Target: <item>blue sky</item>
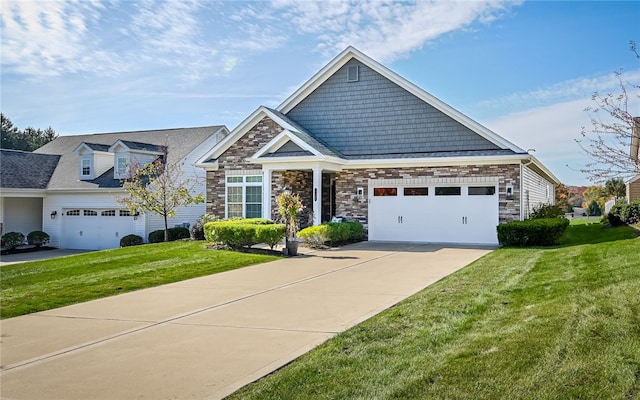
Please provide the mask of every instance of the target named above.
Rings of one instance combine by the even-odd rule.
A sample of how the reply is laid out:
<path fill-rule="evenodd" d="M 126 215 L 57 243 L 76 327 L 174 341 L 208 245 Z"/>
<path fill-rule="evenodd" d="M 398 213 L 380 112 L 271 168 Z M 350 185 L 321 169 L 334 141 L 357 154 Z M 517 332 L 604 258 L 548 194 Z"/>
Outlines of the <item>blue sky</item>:
<path fill-rule="evenodd" d="M 579 138 L 581 126 L 590 124 L 584 108 L 590 105 L 593 92 L 616 92 L 614 72 L 623 69 L 623 79 L 640 83 L 640 62 L 629 50 L 629 40 L 640 41 L 640 2 L 542 1 L 523 2 L 509 1 L 325 1 L 321 2 L 284 0 L 246 2 L 240 1 L 48 1 L 2 0 L 1 77 L 1 109 L 18 127 L 52 127 L 62 135 L 225 124 L 232 129 L 260 105 L 276 106 L 347 45 L 352 45 L 460 111 L 522 147 L 534 152 L 564 184 L 591 184 L 579 170 L 588 160 L 573 139 Z M 631 109 L 640 116 L 637 95 Z"/>

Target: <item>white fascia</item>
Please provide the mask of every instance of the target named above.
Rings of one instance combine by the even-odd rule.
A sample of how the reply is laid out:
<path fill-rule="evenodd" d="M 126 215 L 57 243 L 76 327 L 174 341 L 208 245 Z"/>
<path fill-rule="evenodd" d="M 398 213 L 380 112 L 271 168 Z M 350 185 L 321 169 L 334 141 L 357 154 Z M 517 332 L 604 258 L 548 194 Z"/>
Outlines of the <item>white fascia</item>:
<path fill-rule="evenodd" d="M 35 197 L 44 198 L 46 195 L 46 189 L 29 189 L 7 188 L 3 188 L 0 192 L 0 197 Z"/>
<path fill-rule="evenodd" d="M 46 193 L 57 194 L 77 194 L 98 193 L 102 194 L 107 195 L 114 193 L 123 193 L 126 191 L 122 188 L 58 188 L 54 189 L 46 189 Z"/>
<path fill-rule="evenodd" d="M 304 150 L 311 152 L 314 156 L 322 156 L 322 154 L 316 149 L 305 142 L 296 135 L 289 130 L 285 129 L 285 130 L 275 137 L 265 145 L 257 152 L 250 159 L 256 159 L 268 153 L 273 152 L 277 150 L 287 142 L 290 141 L 294 142 L 297 145 Z"/>

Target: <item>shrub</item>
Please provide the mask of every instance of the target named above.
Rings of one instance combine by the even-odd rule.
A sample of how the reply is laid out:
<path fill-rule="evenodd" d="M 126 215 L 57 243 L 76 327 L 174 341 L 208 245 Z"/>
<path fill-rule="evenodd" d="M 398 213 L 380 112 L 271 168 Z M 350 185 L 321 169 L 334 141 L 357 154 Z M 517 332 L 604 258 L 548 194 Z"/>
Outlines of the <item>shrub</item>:
<path fill-rule="evenodd" d="M 221 243 L 231 248 L 236 249 L 244 247 L 250 247 L 258 243 L 266 243 L 272 248 L 284 238 L 285 228 L 284 224 L 275 224 L 270 220 L 262 218 L 254 218 L 250 219 L 229 220 L 209 222 L 204 225 L 204 234 L 207 241 Z"/>
<path fill-rule="evenodd" d="M 630 225 L 640 222 L 640 201 L 635 201 L 627 204 L 624 210 L 623 222 Z"/>
<path fill-rule="evenodd" d="M 204 229 L 204 225 L 208 222 L 219 220 L 215 215 L 211 214 L 204 214 L 190 227 L 190 231 L 191 239 L 196 240 L 205 240 Z"/>
<path fill-rule="evenodd" d="M 319 247 L 329 242 L 335 244 L 361 240 L 364 235 L 364 227 L 358 222 L 330 222 L 320 225 L 306 228 L 298 232 L 298 236 L 307 246 L 314 247 Z"/>
<path fill-rule="evenodd" d="M 285 236 L 286 228 L 284 224 L 271 224 L 267 225 L 256 225 L 256 243 L 264 243 L 269 245 L 272 250 Z"/>
<path fill-rule="evenodd" d="M 42 231 L 31 231 L 27 236 L 27 240 L 30 245 L 34 245 L 37 247 L 41 247 L 39 246 L 46 245 L 50 240 L 50 236 L 46 233 Z"/>
<path fill-rule="evenodd" d="M 624 214 L 625 204 L 615 204 L 611 209 L 607 216 L 610 225 L 615 226 L 619 226 L 624 225 L 623 218 Z"/>
<path fill-rule="evenodd" d="M 541 203 L 533 207 L 533 209 L 529 216 L 529 219 L 534 219 L 555 218 L 560 217 L 563 213 L 559 206 L 554 205 Z"/>
<path fill-rule="evenodd" d="M 175 241 L 181 239 L 186 239 L 190 238 L 189 230 L 184 227 L 176 227 L 168 229 L 168 241 Z M 164 242 L 164 230 L 158 230 L 151 232 L 148 236 L 149 243 L 155 243 Z"/>
<path fill-rule="evenodd" d="M 329 240 L 329 236 L 327 223 L 322 225 L 312 226 L 305 228 L 298 232 L 297 236 L 309 247 L 315 248 L 324 246 Z"/>
<path fill-rule="evenodd" d="M 628 204 L 618 204 L 614 205 L 607 216 L 609 223 L 613 226 L 618 226 L 622 225 L 627 224 L 631 225 L 640 222 L 640 201 L 635 201 Z"/>
<path fill-rule="evenodd" d="M 143 238 L 137 235 L 133 234 L 129 234 L 121 238 L 120 243 L 120 247 L 126 247 L 139 245 L 143 244 Z"/>
<path fill-rule="evenodd" d="M 4 246 L 8 249 L 13 249 L 23 244 L 24 244 L 25 238 L 23 234 L 19 232 L 9 232 L 1 237 Z"/>
<path fill-rule="evenodd" d="M 546 219 L 533 219 L 522 221 L 515 221 L 499 225 L 497 228 L 499 243 L 505 246 L 549 246 L 559 244 L 559 241 L 569 225 L 569 220 L 562 218 L 550 218 Z"/>

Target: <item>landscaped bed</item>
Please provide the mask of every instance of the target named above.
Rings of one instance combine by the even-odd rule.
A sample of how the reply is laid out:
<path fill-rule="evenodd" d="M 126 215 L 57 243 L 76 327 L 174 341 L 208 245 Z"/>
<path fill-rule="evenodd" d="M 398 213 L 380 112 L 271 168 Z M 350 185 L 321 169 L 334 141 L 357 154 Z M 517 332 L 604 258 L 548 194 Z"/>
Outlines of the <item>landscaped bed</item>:
<path fill-rule="evenodd" d="M 88 253 L 46 260 L 3 266 L 0 270 L 0 297 L 1 303 L 0 314 L 1 318 L 8 318 L 141 289 L 231 270 L 255 264 L 278 259 L 278 257 L 208 249 L 203 241 L 180 241 L 178 242 L 151 244 Z"/>
<path fill-rule="evenodd" d="M 497 250 L 455 274 L 431 286 L 394 307 L 337 336 L 279 371 L 235 393 L 231 399 L 563 399 L 575 398 L 596 399 L 638 399 L 640 394 L 640 240 L 632 227 L 609 228 L 596 224 L 569 227 L 558 248 L 505 248 Z"/>

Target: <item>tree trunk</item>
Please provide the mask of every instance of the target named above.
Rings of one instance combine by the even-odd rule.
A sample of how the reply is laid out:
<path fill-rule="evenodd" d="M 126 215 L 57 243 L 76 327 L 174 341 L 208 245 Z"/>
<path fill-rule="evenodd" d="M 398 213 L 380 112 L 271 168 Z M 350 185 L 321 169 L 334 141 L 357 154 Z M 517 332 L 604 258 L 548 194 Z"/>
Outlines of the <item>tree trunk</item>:
<path fill-rule="evenodd" d="M 164 215 L 164 228 L 165 226 L 164 235 L 164 241 L 167 242 L 169 241 L 168 232 L 168 222 L 166 212 Z"/>

